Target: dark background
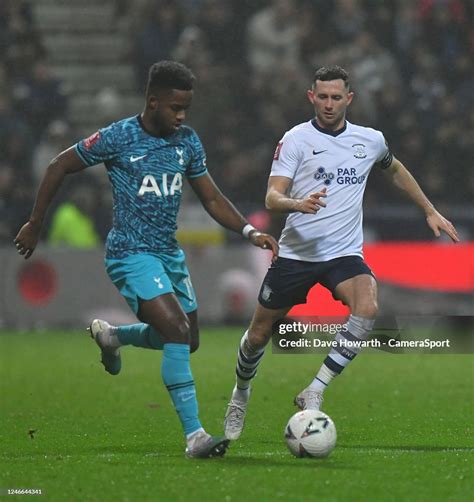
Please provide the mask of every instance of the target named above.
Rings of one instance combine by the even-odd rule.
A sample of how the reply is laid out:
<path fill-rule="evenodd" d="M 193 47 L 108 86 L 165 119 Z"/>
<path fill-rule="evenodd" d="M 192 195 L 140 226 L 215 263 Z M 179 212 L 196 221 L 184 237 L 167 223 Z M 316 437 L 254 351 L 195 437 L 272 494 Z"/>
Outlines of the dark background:
<path fill-rule="evenodd" d="M 472 28 L 473 2 L 458 0 L 255 0 L 144 0 L 132 2 L 121 0 L 90 1 L 1 0 L 0 15 L 0 242 L 9 243 L 29 214 L 37 185 L 52 156 L 110 121 L 141 112 L 148 65 L 160 59 L 174 58 L 190 66 L 198 78 L 189 123 L 196 128 L 207 150 L 209 170 L 219 185 L 246 215 L 261 211 L 274 147 L 286 130 L 312 117 L 312 109 L 305 96 L 315 69 L 322 65 L 339 64 L 350 72 L 352 88 L 356 95 L 348 115 L 349 121 L 382 130 L 394 154 L 409 168 L 438 209 L 456 223 L 464 240 L 472 239 L 472 195 L 474 187 L 472 169 L 474 130 L 472 57 L 474 46 L 474 32 Z M 393 189 L 376 169 L 369 180 L 365 201 L 366 240 L 431 239 L 431 234 L 420 212 Z M 96 205 L 89 212 L 103 240 L 110 224 L 110 194 L 102 169 L 95 168 L 68 182 L 54 204 L 69 198 L 73 186 L 84 185 L 95 195 Z M 278 234 L 281 223 L 260 212 L 259 224 Z"/>

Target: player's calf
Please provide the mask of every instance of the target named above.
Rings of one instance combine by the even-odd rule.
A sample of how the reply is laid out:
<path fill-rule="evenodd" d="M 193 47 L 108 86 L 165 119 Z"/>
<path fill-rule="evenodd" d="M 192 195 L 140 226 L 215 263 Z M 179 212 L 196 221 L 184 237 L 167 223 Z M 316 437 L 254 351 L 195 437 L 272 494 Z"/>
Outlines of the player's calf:
<path fill-rule="evenodd" d="M 351 314 L 345 330 L 341 331 L 336 334 L 335 341 L 337 348 L 332 348 L 328 355 L 325 359 L 319 371 L 309 386 L 300 393 L 294 400 L 294 404 L 301 409 L 320 409 L 323 393 L 335 377 L 341 374 L 344 369 L 351 363 L 363 347 L 363 343 L 369 336 L 374 324 L 374 319 L 365 318 Z"/>
<path fill-rule="evenodd" d="M 236 371 L 236 384 L 229 402 L 224 420 L 224 429 L 226 437 L 230 439 L 237 439 L 243 430 L 246 411 L 250 394 L 250 383 L 257 373 L 257 368 L 264 354 L 264 349 L 253 346 L 249 341 L 249 334 L 248 331 L 242 337 L 238 352 Z"/>

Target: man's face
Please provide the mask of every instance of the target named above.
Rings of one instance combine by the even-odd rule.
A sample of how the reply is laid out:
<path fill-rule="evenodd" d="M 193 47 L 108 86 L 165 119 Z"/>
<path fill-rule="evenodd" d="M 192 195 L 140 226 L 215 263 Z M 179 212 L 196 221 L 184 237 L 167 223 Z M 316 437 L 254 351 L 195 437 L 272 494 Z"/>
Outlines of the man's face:
<path fill-rule="evenodd" d="M 344 124 L 346 110 L 353 98 L 353 93 L 347 90 L 342 79 L 337 80 L 325 81 L 317 80 L 313 89 L 306 92 L 309 100 L 313 105 L 315 110 L 317 122 L 321 127 L 332 130 L 339 130 Z"/>
<path fill-rule="evenodd" d="M 161 91 L 155 95 L 151 95 L 148 100 L 151 120 L 161 135 L 165 136 L 170 135 L 177 131 L 184 121 L 186 115 L 186 111 L 189 107 L 191 103 L 193 95 L 192 89 L 187 91 L 174 89 L 172 90 Z"/>

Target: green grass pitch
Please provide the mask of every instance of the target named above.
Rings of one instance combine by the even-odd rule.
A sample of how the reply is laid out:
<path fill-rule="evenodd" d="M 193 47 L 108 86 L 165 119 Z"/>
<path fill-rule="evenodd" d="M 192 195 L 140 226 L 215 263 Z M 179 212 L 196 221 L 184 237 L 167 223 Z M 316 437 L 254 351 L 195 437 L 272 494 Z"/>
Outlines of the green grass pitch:
<path fill-rule="evenodd" d="M 161 353 L 128 347 L 123 350 L 123 371 L 117 378 L 106 374 L 99 362 L 99 350 L 83 332 L 13 333 L 0 333 L 1 426 L 0 431 L 0 489 L 19 488 L 41 488 L 45 500 L 157 501 L 180 500 L 243 501 L 266 500 L 404 500 L 471 500 L 474 489 L 472 479 L 474 452 L 472 437 L 474 376 L 472 355 L 398 355 L 382 353 L 361 354 L 326 393 L 324 409 L 335 421 L 339 439 L 333 454 L 325 460 L 293 458 L 286 449 L 282 433 L 288 419 L 296 410 L 291 403 L 295 394 L 310 381 L 325 355 L 275 355 L 267 351 L 255 382 L 245 430 L 239 441 L 233 443 L 224 459 L 192 460 L 184 458 L 184 443 L 180 427 L 160 376 Z M 234 382 L 234 365 L 241 329 L 202 329 L 200 350 L 191 357 L 197 387 L 202 421 L 208 431 L 221 434 L 224 411 Z"/>

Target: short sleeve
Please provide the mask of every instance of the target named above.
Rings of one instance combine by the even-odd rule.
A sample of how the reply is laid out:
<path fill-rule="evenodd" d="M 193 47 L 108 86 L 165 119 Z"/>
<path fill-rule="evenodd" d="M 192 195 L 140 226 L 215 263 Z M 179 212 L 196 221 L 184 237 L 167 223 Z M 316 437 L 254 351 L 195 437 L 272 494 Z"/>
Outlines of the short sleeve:
<path fill-rule="evenodd" d="M 299 164 L 299 154 L 293 137 L 287 133 L 277 145 L 274 155 L 271 169 L 270 176 L 284 176 L 293 179 Z"/>
<path fill-rule="evenodd" d="M 393 155 L 390 151 L 388 143 L 381 132 L 379 132 L 379 137 L 377 159 L 376 161 L 381 169 L 387 169 L 392 163 L 393 159 Z"/>
<path fill-rule="evenodd" d="M 190 137 L 192 156 L 191 160 L 186 170 L 186 176 L 191 179 L 199 177 L 207 173 L 206 153 L 198 135 L 193 131 Z"/>
<path fill-rule="evenodd" d="M 117 156 L 119 141 L 116 128 L 113 124 L 105 128 L 101 129 L 93 134 L 89 137 L 78 142 L 75 146 L 76 151 L 86 166 L 92 166 L 112 159 Z"/>

